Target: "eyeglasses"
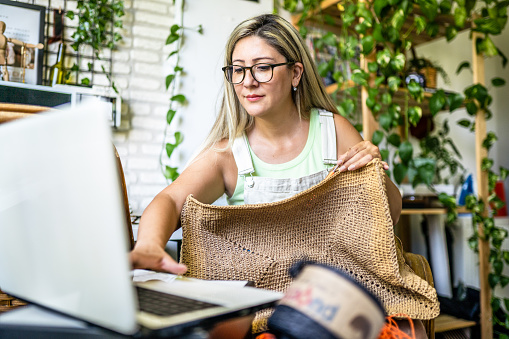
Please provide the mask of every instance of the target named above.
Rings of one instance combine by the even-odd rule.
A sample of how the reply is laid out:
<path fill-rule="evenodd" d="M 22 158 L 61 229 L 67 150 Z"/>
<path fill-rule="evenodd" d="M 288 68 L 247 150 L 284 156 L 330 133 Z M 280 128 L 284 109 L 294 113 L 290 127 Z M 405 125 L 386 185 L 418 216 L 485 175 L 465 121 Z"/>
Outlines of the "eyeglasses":
<path fill-rule="evenodd" d="M 249 67 L 240 66 L 236 65 L 229 65 L 222 68 L 223 71 L 228 82 L 234 84 L 238 84 L 242 83 L 245 77 L 246 70 L 250 70 L 253 77 L 258 83 L 265 83 L 270 81 L 273 77 L 273 68 L 284 65 L 290 65 L 296 63 L 293 61 L 277 64 L 259 63 Z"/>

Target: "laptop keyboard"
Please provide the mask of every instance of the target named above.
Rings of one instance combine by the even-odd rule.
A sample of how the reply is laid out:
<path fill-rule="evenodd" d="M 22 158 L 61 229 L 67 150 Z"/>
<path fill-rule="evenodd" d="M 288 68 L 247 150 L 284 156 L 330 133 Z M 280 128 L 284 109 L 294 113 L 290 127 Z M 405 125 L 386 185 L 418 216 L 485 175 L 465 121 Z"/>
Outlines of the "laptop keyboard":
<path fill-rule="evenodd" d="M 218 305 L 178 296 L 148 289 L 136 286 L 140 310 L 149 313 L 155 314 L 161 316 L 167 316 L 214 307 L 217 307 Z"/>

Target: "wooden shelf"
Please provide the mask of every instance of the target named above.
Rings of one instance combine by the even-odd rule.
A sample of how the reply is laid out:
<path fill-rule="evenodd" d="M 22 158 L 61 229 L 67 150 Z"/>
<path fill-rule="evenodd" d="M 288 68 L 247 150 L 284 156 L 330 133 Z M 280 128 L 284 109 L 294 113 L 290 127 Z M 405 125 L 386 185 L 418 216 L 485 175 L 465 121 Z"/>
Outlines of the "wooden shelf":
<path fill-rule="evenodd" d="M 435 320 L 435 333 L 439 333 L 454 330 L 472 327 L 478 324 L 474 321 L 471 321 L 458 318 L 445 314 L 440 314 Z"/>
<path fill-rule="evenodd" d="M 436 207 L 438 208 L 403 208 L 401 212 L 401 215 L 439 215 L 446 214 L 448 211 L 444 208 Z M 471 213 L 464 206 L 460 206 L 457 210 L 458 213 Z"/>

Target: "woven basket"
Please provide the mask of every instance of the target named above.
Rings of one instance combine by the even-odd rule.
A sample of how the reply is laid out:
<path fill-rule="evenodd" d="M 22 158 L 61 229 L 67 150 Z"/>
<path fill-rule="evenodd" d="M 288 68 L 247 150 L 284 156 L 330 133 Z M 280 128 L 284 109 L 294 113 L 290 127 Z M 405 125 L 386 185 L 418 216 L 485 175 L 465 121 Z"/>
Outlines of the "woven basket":
<path fill-rule="evenodd" d="M 0 290 L 0 313 L 1 313 L 23 306 L 27 304 L 23 302 L 8 295 L 4 293 Z"/>
<path fill-rule="evenodd" d="M 425 78 L 426 87 L 434 89 L 437 88 L 437 71 L 435 68 L 431 67 L 426 67 L 419 70 L 419 73 L 423 75 Z"/>

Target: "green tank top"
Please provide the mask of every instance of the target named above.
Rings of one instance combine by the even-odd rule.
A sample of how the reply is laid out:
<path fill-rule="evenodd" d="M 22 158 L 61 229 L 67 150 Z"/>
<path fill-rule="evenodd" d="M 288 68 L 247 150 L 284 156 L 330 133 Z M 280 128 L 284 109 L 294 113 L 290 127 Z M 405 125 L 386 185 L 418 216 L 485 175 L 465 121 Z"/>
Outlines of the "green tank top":
<path fill-rule="evenodd" d="M 319 114 L 317 109 L 311 109 L 310 122 L 308 137 L 306 144 L 302 152 L 295 158 L 286 163 L 278 164 L 268 164 L 257 157 L 252 150 L 248 142 L 249 150 L 253 164 L 254 170 L 253 176 L 276 178 L 298 178 L 310 175 L 329 168 L 330 167 L 323 163 L 322 151 L 321 128 L 319 121 Z M 240 205 L 244 204 L 244 175 L 239 175 L 234 193 L 231 197 L 227 197 L 227 203 L 230 205 Z"/>

